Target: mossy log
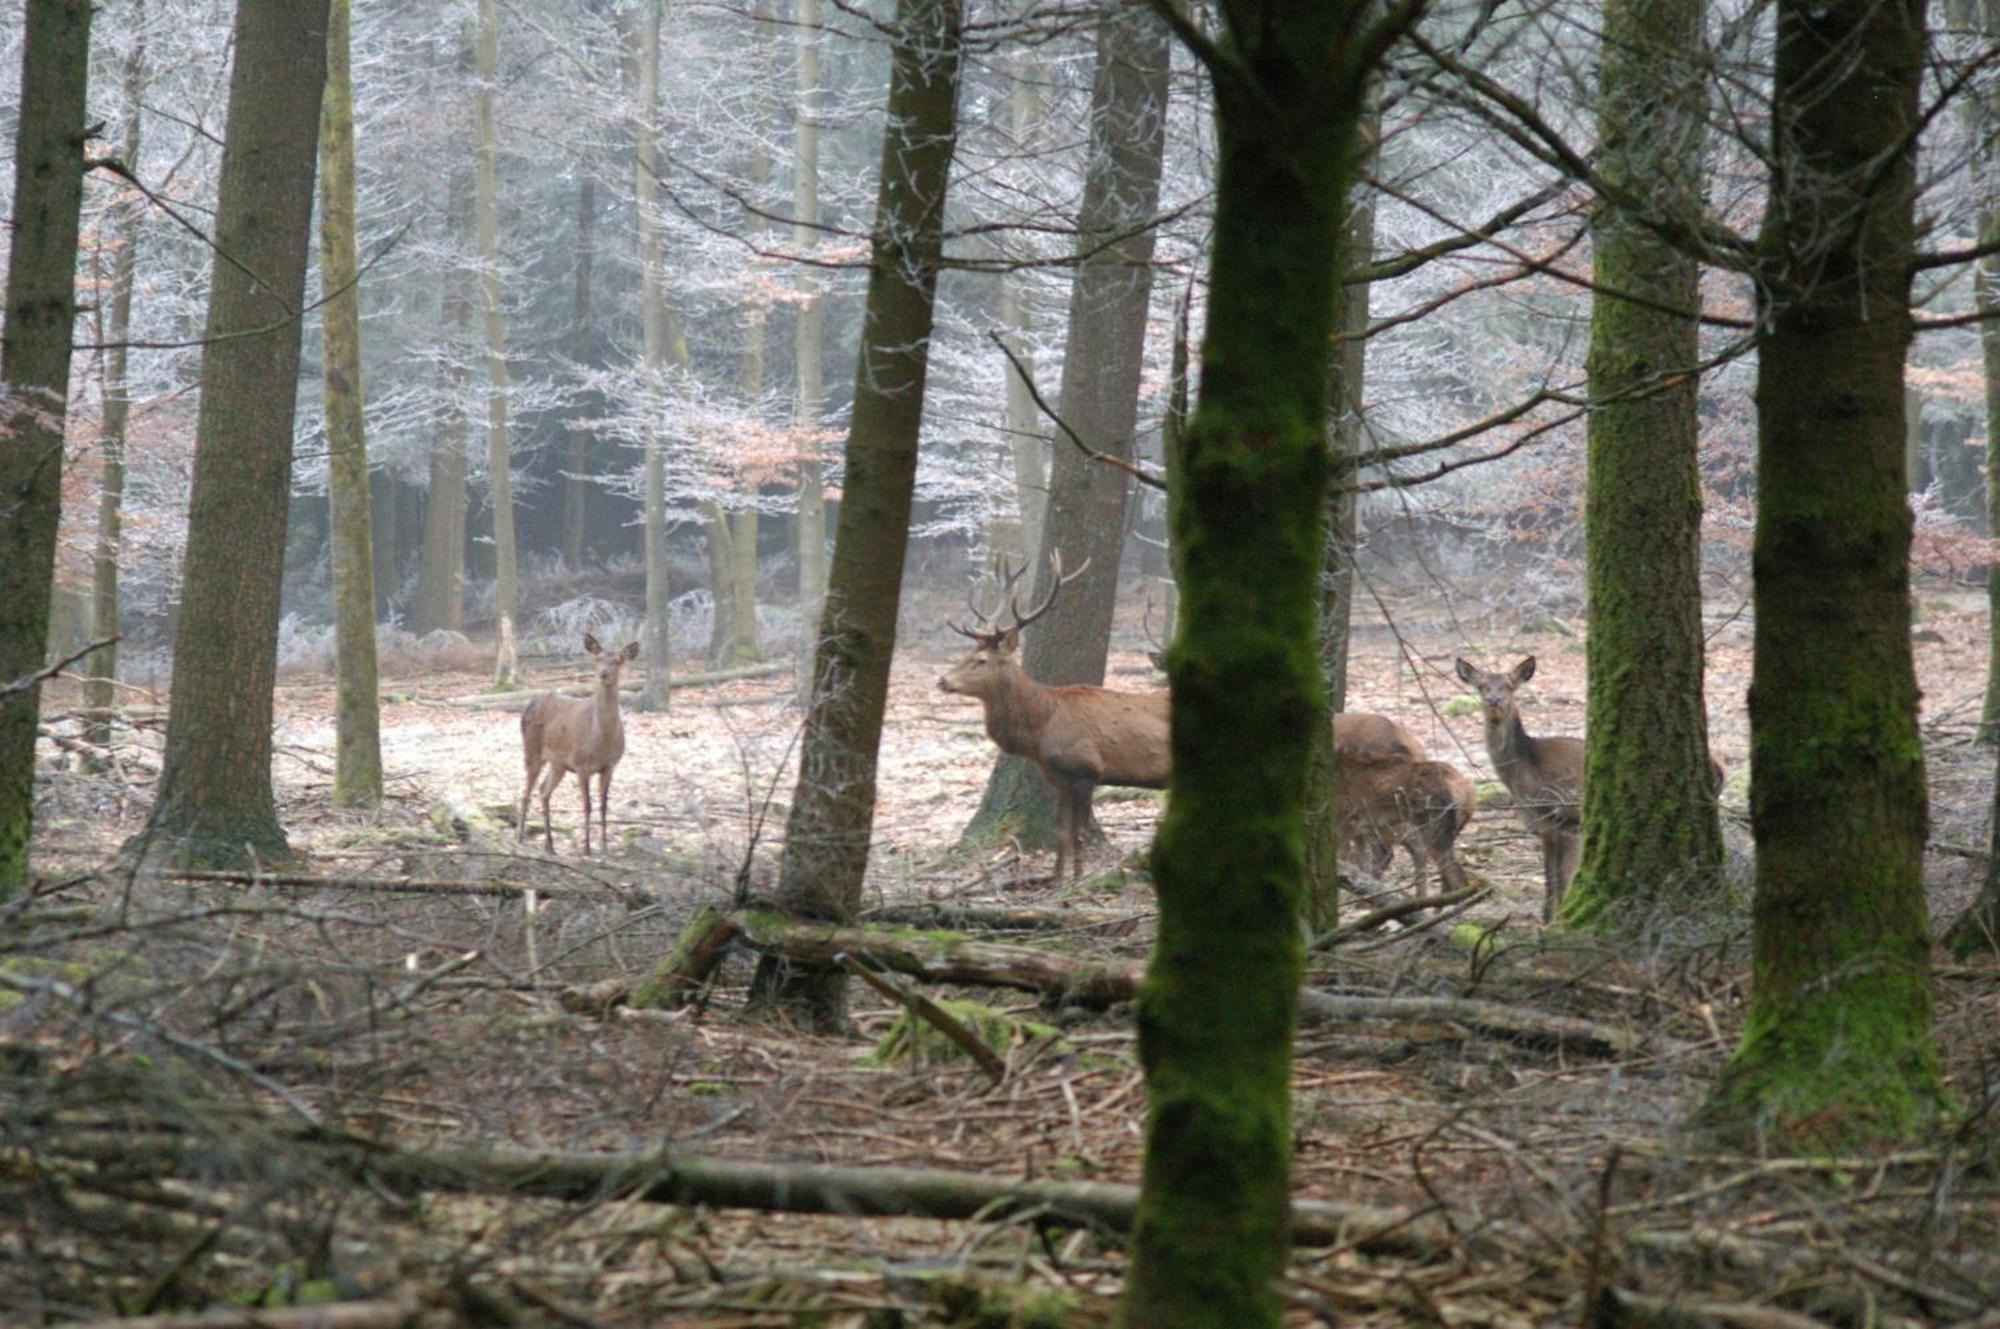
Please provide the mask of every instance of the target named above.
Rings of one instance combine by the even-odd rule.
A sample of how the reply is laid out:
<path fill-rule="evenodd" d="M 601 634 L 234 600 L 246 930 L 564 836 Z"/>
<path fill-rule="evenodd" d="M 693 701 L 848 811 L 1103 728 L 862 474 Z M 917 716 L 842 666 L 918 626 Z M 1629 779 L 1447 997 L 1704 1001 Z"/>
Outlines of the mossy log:
<path fill-rule="evenodd" d="M 1103 1008 L 1136 997 L 1142 966 L 1088 961 L 1027 947 L 987 942 L 952 933 L 891 932 L 794 920 L 772 911 L 754 910 L 728 915 L 706 910 L 685 930 L 674 952 L 632 996 L 633 1005 L 668 1005 L 702 984 L 731 942 L 802 965 L 831 967 L 842 954 L 857 957 L 874 969 L 893 971 L 926 981 L 1005 987 L 1042 994 L 1084 1007 Z M 1536 1047 L 1559 1047 L 1586 1055 L 1629 1056 L 1654 1046 L 1658 1040 L 1613 1025 L 1480 1000 L 1438 997 L 1392 997 L 1328 994 L 1308 988 L 1301 991 L 1301 1024 L 1384 1020 L 1449 1021 L 1482 1036 Z"/>

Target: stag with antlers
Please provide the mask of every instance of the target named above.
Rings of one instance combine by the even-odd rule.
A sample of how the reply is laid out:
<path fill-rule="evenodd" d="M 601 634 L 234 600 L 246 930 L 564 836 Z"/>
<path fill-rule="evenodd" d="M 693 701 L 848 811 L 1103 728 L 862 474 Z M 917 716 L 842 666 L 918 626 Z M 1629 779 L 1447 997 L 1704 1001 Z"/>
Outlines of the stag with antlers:
<path fill-rule="evenodd" d="M 1059 553 L 1052 555 L 1049 588 L 1041 603 L 1025 613 L 1020 609 L 1018 583 L 1027 566 L 1000 568 L 1002 582 L 991 608 L 982 610 L 972 595 L 967 598 L 976 626 L 947 625 L 974 642 L 974 648 L 938 679 L 940 690 L 980 700 L 989 737 L 1004 751 L 1030 759 L 1055 791 L 1058 810 L 1056 881 L 1081 874 L 1081 839 L 1094 789 L 1098 784 L 1164 789 L 1169 775 L 1169 695 L 1163 691 L 1133 693 L 1092 686 L 1047 686 L 1030 678 L 1017 657 L 1022 630 L 1048 612 L 1063 588 L 1086 572 L 1089 561 L 1065 576 Z"/>

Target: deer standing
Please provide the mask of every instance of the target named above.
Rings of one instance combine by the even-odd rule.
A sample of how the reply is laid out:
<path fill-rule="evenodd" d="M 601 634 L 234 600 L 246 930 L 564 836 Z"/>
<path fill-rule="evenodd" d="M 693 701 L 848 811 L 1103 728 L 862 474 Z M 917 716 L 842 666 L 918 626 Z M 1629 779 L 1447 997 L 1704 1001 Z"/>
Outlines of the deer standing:
<path fill-rule="evenodd" d="M 1389 866 L 1396 843 L 1406 846 L 1415 866 L 1415 895 L 1425 896 L 1427 864 L 1435 860 L 1444 890 L 1461 891 L 1467 886 L 1464 870 L 1455 857 L 1455 842 L 1476 811 L 1476 789 L 1471 780 L 1449 764 L 1389 754 L 1363 754 L 1338 751 L 1338 819 L 1343 840 L 1364 849 L 1372 871 L 1378 874 Z"/>
<path fill-rule="evenodd" d="M 1162 691 L 1135 693 L 1084 685 L 1048 686 L 1031 679 L 1016 657 L 1022 630 L 1048 612 L 1062 588 L 1082 575 L 1089 563 L 1064 577 L 1059 554 L 1051 557 L 1051 586 L 1041 604 L 1024 614 L 1018 603 L 1017 584 L 1026 567 L 1000 570 L 1004 581 L 992 611 L 982 610 L 968 598 L 977 627 L 947 624 L 976 645 L 937 680 L 941 691 L 976 698 L 983 704 L 986 733 L 1004 751 L 1031 760 L 1056 793 L 1058 812 L 1056 881 L 1080 874 L 1082 829 L 1087 825 L 1092 791 L 1098 784 L 1163 789 L 1169 776 L 1169 693 Z M 995 622 L 1004 607 L 1011 622 Z"/>
<path fill-rule="evenodd" d="M 1580 853 L 1581 799 L 1585 757 L 1585 742 L 1574 737 L 1535 737 L 1528 734 L 1519 716 L 1516 689 L 1534 675 L 1536 660 L 1529 655 L 1505 673 L 1483 672 L 1461 658 L 1455 661 L 1458 677 L 1476 690 L 1482 703 L 1486 748 L 1499 776 L 1512 795 L 1528 828 L 1540 837 L 1543 851 L 1545 890 L 1543 922 L 1552 922 L 1578 865 Z"/>
<path fill-rule="evenodd" d="M 573 698 L 547 692 L 530 703 L 520 718 L 527 781 L 521 801 L 517 838 L 524 839 L 528 832 L 528 812 L 537 779 L 548 768 L 540 789 L 546 849 L 553 852 L 550 800 L 554 788 L 569 771 L 577 774 L 583 798 L 583 855 L 590 853 L 591 776 L 598 776 L 598 819 L 601 851 L 608 853 L 608 792 L 611 776 L 624 751 L 624 734 L 619 706 L 620 678 L 624 665 L 638 656 L 639 643 L 635 641 L 616 653 L 605 653 L 593 634 L 584 633 L 583 646 L 595 661 L 596 681 L 589 697 Z"/>

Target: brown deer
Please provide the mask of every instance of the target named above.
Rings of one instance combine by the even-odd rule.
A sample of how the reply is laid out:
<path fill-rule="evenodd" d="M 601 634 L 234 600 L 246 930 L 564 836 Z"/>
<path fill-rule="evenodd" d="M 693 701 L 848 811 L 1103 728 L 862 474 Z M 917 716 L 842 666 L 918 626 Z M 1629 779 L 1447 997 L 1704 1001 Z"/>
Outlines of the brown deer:
<path fill-rule="evenodd" d="M 1372 871 L 1378 874 L 1389 866 L 1396 843 L 1407 847 L 1415 867 L 1415 895 L 1425 896 L 1427 863 L 1436 861 L 1444 891 L 1458 891 L 1467 888 L 1464 870 L 1455 857 L 1455 842 L 1476 811 L 1476 788 L 1468 778 L 1449 764 L 1388 754 L 1366 755 L 1343 753 L 1338 758 L 1338 819 L 1343 842 L 1363 848 Z"/>
<path fill-rule="evenodd" d="M 1483 672 L 1462 658 L 1455 660 L 1458 677 L 1476 690 L 1482 703 L 1486 747 L 1498 775 L 1513 796 L 1525 824 L 1542 842 L 1545 886 L 1543 923 L 1552 922 L 1578 865 L 1580 852 L 1581 798 L 1585 757 L 1584 741 L 1571 737 L 1535 737 L 1528 734 L 1519 716 L 1516 689 L 1534 676 L 1536 660 L 1529 655 L 1505 673 Z"/>
<path fill-rule="evenodd" d="M 1050 588 L 1040 604 L 1024 614 L 1019 607 L 1017 584 L 1026 567 L 1000 569 L 1003 583 L 990 612 L 967 598 L 977 626 L 947 625 L 976 645 L 937 680 L 941 691 L 977 698 L 984 708 L 986 733 L 1003 751 L 1032 761 L 1057 794 L 1058 822 L 1055 880 L 1081 874 L 1081 833 L 1087 824 L 1092 790 L 1099 784 L 1158 789 L 1166 786 L 1169 773 L 1169 694 L 1164 691 L 1133 693 L 1091 686 L 1048 686 L 1031 679 L 1016 657 L 1022 630 L 1048 612 L 1063 588 L 1085 573 L 1089 561 L 1065 577 L 1059 554 L 1052 556 Z M 1010 621 L 995 622 L 1004 608 Z"/>
<path fill-rule="evenodd" d="M 595 661 L 596 679 L 590 696 L 576 699 L 548 692 L 531 702 L 520 718 L 527 783 L 522 797 L 517 838 L 527 837 L 529 805 L 537 779 L 548 766 L 540 789 L 546 848 L 553 853 L 550 801 L 553 789 L 567 772 L 576 772 L 582 792 L 584 817 L 582 854 L 590 854 L 591 776 L 598 776 L 598 821 L 601 851 L 608 853 L 608 791 L 612 773 L 622 757 L 625 744 L 619 704 L 620 678 L 624 665 L 638 656 L 639 643 L 635 641 L 616 653 L 605 653 L 593 634 L 584 633 L 583 646 Z"/>

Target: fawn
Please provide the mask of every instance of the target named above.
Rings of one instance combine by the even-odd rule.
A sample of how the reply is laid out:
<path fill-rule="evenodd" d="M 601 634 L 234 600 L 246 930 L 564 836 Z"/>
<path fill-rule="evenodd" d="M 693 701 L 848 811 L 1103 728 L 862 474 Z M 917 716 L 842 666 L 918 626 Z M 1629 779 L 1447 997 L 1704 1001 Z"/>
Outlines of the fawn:
<path fill-rule="evenodd" d="M 553 853 L 550 802 L 552 791 L 565 774 L 575 771 L 583 794 L 583 855 L 590 853 L 591 776 L 599 777 L 598 818 L 601 851 L 608 853 L 608 791 L 612 773 L 624 753 L 624 734 L 619 707 L 619 684 L 623 666 L 638 656 L 639 644 L 635 641 L 616 653 L 605 653 L 593 634 L 584 633 L 583 646 L 596 663 L 596 682 L 588 698 L 571 698 L 548 692 L 532 701 L 520 717 L 526 775 L 517 838 L 525 839 L 528 832 L 528 812 L 537 779 L 548 768 L 540 789 L 546 848 Z"/>

